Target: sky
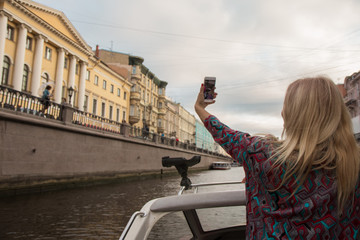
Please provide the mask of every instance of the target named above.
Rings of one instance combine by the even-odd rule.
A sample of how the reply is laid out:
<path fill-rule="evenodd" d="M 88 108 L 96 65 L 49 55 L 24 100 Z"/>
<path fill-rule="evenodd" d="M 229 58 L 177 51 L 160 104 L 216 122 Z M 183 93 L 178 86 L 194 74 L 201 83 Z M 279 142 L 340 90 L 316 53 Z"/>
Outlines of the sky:
<path fill-rule="evenodd" d="M 338 84 L 344 82 L 344 78 L 360 70 L 360 1 L 356 0 L 234 0 L 68 0 L 35 0 L 39 3 L 63 12 L 72 23 L 83 38 L 94 50 L 97 44 L 102 49 L 130 54 L 144 58 L 143 64 L 160 79 L 167 82 L 166 95 L 196 116 L 193 106 L 201 84 L 205 76 L 213 76 L 217 78 L 216 87 L 217 96 L 215 104 L 208 106 L 207 110 L 231 128 L 255 134 L 273 134 L 280 137 L 284 125 L 280 114 L 287 85 L 298 78 L 326 75 Z"/>

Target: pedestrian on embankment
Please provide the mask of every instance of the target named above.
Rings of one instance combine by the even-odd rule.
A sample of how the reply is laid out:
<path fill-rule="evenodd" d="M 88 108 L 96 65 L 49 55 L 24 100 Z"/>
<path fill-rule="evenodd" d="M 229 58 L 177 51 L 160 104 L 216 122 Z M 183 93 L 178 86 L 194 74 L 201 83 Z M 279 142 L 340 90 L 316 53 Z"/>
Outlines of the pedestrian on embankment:
<path fill-rule="evenodd" d="M 51 95 L 50 91 L 52 87 L 49 85 L 47 85 L 44 90 L 41 98 L 43 105 L 43 110 L 42 110 L 45 115 L 45 110 L 47 110 L 50 104 L 50 99 Z"/>

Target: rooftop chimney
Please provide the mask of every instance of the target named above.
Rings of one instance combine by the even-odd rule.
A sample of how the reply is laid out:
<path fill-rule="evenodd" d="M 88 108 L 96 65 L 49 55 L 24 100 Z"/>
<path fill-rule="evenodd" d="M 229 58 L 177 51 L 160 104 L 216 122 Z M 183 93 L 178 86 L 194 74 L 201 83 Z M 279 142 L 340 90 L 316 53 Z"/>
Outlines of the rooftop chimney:
<path fill-rule="evenodd" d="M 99 45 L 96 45 L 96 48 L 95 55 L 98 59 L 99 57 Z"/>

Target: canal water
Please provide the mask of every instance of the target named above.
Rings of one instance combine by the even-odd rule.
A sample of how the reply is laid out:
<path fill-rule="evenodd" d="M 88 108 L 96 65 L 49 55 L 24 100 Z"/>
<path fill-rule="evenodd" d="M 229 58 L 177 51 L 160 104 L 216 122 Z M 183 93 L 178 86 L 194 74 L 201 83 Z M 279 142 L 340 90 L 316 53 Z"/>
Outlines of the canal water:
<path fill-rule="evenodd" d="M 20 239 L 53 240 L 66 239 L 70 240 L 111 239 L 118 239 L 133 212 L 140 210 L 143 205 L 151 199 L 176 194 L 179 189 L 180 176 L 174 176 L 123 183 L 119 183 L 90 187 L 19 196 L 0 198 L 0 240 Z M 190 236 L 189 228 L 184 227 L 185 221 L 181 213 L 173 213 L 160 221 L 151 233 L 149 239 L 187 239 L 183 237 Z M 200 219 L 205 221 L 205 228 L 211 228 L 222 225 L 245 223 L 245 207 L 239 207 L 235 209 L 229 209 L 218 212 L 203 211 L 200 215 Z M 189 173 L 189 177 L 193 183 L 200 183 L 224 181 L 242 181 L 244 174 L 242 167 L 236 167 L 229 170 L 212 170 Z M 244 184 L 236 185 L 207 187 L 198 191 L 210 191 L 244 189 Z"/>

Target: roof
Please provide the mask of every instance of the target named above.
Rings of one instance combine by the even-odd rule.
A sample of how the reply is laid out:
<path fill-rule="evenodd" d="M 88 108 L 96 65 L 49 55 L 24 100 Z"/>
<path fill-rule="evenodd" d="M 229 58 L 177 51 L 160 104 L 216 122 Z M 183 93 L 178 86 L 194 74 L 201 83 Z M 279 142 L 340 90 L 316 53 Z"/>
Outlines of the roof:
<path fill-rule="evenodd" d="M 9 2 L 19 8 L 28 15 L 33 18 L 36 18 L 37 21 L 44 26 L 66 41 L 75 46 L 81 50 L 88 55 L 93 55 L 91 48 L 81 36 L 80 34 L 65 15 L 63 12 L 57 10 L 35 2 L 30 0 L 14 0 Z"/>

